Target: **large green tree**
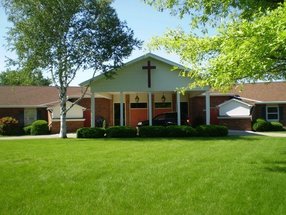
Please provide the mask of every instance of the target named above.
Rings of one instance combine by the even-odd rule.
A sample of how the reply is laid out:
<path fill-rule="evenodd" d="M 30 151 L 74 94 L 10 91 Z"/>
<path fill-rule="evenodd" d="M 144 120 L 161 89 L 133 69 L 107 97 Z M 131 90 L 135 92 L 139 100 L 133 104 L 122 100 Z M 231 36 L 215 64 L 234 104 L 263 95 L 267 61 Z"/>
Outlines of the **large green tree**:
<path fill-rule="evenodd" d="M 48 86 L 51 84 L 51 80 L 47 78 L 43 77 L 43 76 L 42 72 L 38 70 L 30 71 L 21 71 L 10 70 L 0 73 L 0 85 L 4 85 L 23 86 Z"/>
<path fill-rule="evenodd" d="M 91 68 L 94 72 L 99 71 L 105 73 L 110 70 L 121 66 L 124 58 L 129 56 L 134 48 L 140 46 L 140 41 L 134 38 L 132 30 L 127 27 L 126 23 L 119 20 L 115 11 L 111 6 L 111 0 L 60 0 L 56 1 L 52 0 L 1 0 L 4 6 L 8 15 L 9 21 L 13 22 L 13 26 L 9 32 L 9 43 L 11 48 L 16 51 L 18 58 L 16 61 L 20 67 L 26 70 L 32 70 L 39 68 L 49 71 L 54 84 L 58 88 L 61 110 L 61 120 L 60 137 L 66 138 L 66 114 L 68 110 L 66 106 L 67 96 L 67 88 L 75 76 L 78 70 Z"/>
<path fill-rule="evenodd" d="M 202 0 L 198 1 L 188 0 L 183 1 L 159 0 L 157 1 L 147 1 L 162 8 L 168 8 L 183 15 L 193 12 L 192 20 L 196 23 L 203 24 L 215 24 L 218 33 L 213 36 L 206 35 L 200 36 L 193 33 L 188 33 L 181 30 L 171 30 L 161 37 L 155 37 L 151 43 L 152 47 L 160 48 L 163 47 L 168 51 L 178 54 L 188 69 L 182 74 L 189 77 L 195 82 L 191 82 L 190 87 L 208 85 L 215 89 L 222 90 L 226 90 L 233 86 L 234 84 L 260 80 L 269 80 L 286 79 L 286 5 L 282 1 L 271 0 L 249 1 L 240 0 L 236 1 L 224 0 L 220 1 L 216 0 L 206 1 Z M 213 18 L 219 20 L 221 16 L 228 16 L 224 22 L 213 22 L 208 19 Z"/>

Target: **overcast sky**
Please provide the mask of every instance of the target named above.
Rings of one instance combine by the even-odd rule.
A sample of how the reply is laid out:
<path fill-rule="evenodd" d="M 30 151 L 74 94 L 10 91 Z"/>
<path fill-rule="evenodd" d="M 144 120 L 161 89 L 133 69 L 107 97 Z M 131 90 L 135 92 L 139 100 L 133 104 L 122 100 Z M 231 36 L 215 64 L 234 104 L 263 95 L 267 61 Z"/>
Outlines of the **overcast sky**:
<path fill-rule="evenodd" d="M 161 35 L 168 29 L 180 27 L 187 31 L 189 30 L 189 19 L 180 20 L 179 18 L 171 16 L 166 12 L 158 12 L 153 8 L 145 4 L 144 4 L 142 0 L 115 0 L 113 5 L 117 12 L 119 17 L 122 21 L 125 20 L 130 28 L 134 30 L 135 36 L 137 38 L 144 41 L 143 49 L 139 50 L 135 50 L 130 57 L 124 61 L 128 61 L 140 56 L 148 52 L 146 45 L 150 40 L 153 36 L 157 36 Z M 0 37 L 1 41 L 0 46 L 0 71 L 5 71 L 5 57 L 13 57 L 13 53 L 9 53 L 5 47 L 6 45 L 6 41 L 4 38 L 7 32 L 9 25 L 7 18 L 4 12 L 3 8 L 0 8 Z M 90 78 L 92 74 L 89 72 L 79 72 L 76 77 L 72 84 L 75 86 L 84 81 Z M 179 63 L 179 58 L 174 55 L 169 55 L 163 51 L 153 51 L 154 54 L 160 55 L 160 56 Z"/>

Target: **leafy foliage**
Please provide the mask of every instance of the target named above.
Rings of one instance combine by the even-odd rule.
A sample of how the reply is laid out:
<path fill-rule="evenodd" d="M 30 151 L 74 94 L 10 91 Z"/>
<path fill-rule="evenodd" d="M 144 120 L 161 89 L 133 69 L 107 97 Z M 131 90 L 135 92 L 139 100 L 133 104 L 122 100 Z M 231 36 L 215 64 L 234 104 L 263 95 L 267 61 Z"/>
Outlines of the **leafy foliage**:
<path fill-rule="evenodd" d="M 116 138 L 130 138 L 135 137 L 137 136 L 137 132 L 135 128 L 124 126 L 113 126 L 115 127 L 110 127 L 106 129 L 106 135 L 107 137 Z"/>
<path fill-rule="evenodd" d="M 44 120 L 37 120 L 33 122 L 31 126 L 31 135 L 42 135 L 49 134 L 49 131 L 48 122 Z"/>
<path fill-rule="evenodd" d="M 205 137 L 219 137 L 226 136 L 228 135 L 228 131 L 227 127 L 218 125 L 201 125 L 197 127 L 196 126 L 196 130 L 198 134 L 198 136 Z"/>
<path fill-rule="evenodd" d="M 257 118 L 259 119 L 256 119 L 252 126 L 252 129 L 255 131 L 282 131 L 284 130 L 283 126 L 284 125 L 279 122 L 269 122 L 261 118 Z"/>
<path fill-rule="evenodd" d="M 200 36 L 193 33 L 187 33 L 181 30 L 171 30 L 161 37 L 155 37 L 149 45 L 153 48 L 164 48 L 169 52 L 175 53 L 181 57 L 182 62 L 186 67 L 186 71 L 181 75 L 195 81 L 190 84 L 190 88 L 207 86 L 211 86 L 213 89 L 225 91 L 238 83 L 250 82 L 260 80 L 270 81 L 279 79 L 286 80 L 286 46 L 285 42 L 286 36 L 285 32 L 286 28 L 286 3 L 278 4 L 284 1 L 242 1 L 219 1 L 215 0 L 207 1 L 201 0 L 201 6 L 196 7 L 195 3 L 199 1 L 187 0 L 182 2 L 187 11 L 192 9 L 199 10 L 205 9 L 206 10 L 202 13 L 212 19 L 212 15 L 220 17 L 220 11 L 227 13 L 232 13 L 229 7 L 232 6 L 238 7 L 242 14 L 237 18 L 228 18 L 224 23 L 220 23 L 217 29 L 218 33 L 213 36 L 204 35 Z M 177 5 L 180 1 L 160 1 L 154 1 L 159 2 L 167 8 L 180 7 L 181 4 Z M 246 18 L 243 14 L 249 14 Z M 202 19 L 200 23 L 205 23 Z"/>
<path fill-rule="evenodd" d="M 101 128 L 90 128 L 84 127 L 86 128 L 81 128 L 76 131 L 77 137 L 78 138 L 103 138 L 105 134 L 105 129 Z"/>
<path fill-rule="evenodd" d="M 26 126 L 23 128 L 25 136 L 26 135 L 31 135 L 32 125 L 27 125 L 29 126 Z"/>
<path fill-rule="evenodd" d="M 141 42 L 133 37 L 133 31 L 127 27 L 126 23 L 119 20 L 115 11 L 111 6 L 111 1 L 107 0 L 64 0 L 58 1 L 36 0 L 1 0 L 10 20 L 13 24 L 8 36 L 11 48 L 16 51 L 18 58 L 15 62 L 22 69 L 30 71 L 39 68 L 47 71 L 51 73 L 53 83 L 58 88 L 61 108 L 61 137 L 66 137 L 66 113 L 70 108 L 66 107 L 67 96 L 66 92 L 69 85 L 74 78 L 79 69 L 91 69 L 95 72 L 100 71 L 106 74 L 107 71 L 118 68 L 122 65 L 122 60 L 130 55 L 134 47 L 139 47 Z"/>
<path fill-rule="evenodd" d="M 8 70 L 8 71 L 0 73 L 0 85 L 21 86 L 48 86 L 51 84 L 51 80 L 47 78 L 44 78 L 42 73 L 38 70 L 34 71 L 22 71 Z"/>
<path fill-rule="evenodd" d="M 23 132 L 19 124 L 18 120 L 12 117 L 4 117 L 0 119 L 0 134 L 3 135 L 11 136 L 14 135 L 21 135 Z"/>

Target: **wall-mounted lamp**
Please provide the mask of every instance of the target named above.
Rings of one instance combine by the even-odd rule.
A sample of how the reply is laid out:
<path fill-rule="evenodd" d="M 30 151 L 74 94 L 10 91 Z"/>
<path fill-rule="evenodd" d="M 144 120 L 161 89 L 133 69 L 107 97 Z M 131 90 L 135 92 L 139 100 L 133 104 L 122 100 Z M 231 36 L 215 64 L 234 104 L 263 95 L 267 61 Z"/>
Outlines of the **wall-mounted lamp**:
<path fill-rule="evenodd" d="M 166 96 L 165 98 L 164 93 L 161 98 L 161 101 L 164 103 L 166 100 Z"/>
<path fill-rule="evenodd" d="M 139 99 L 138 95 L 136 95 L 135 100 L 136 103 L 138 103 L 140 99 Z"/>

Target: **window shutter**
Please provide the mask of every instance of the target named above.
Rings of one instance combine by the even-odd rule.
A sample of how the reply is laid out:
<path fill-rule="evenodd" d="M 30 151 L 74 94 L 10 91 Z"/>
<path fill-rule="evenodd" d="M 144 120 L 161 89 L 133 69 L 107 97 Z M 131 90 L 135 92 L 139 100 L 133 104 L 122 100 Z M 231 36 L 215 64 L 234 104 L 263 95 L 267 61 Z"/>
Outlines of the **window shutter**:
<path fill-rule="evenodd" d="M 279 106 L 279 119 L 280 121 L 284 119 L 283 113 L 284 111 L 283 110 L 283 106 Z"/>
<path fill-rule="evenodd" d="M 261 118 L 265 119 L 266 121 L 266 106 L 262 106 L 261 109 Z"/>

